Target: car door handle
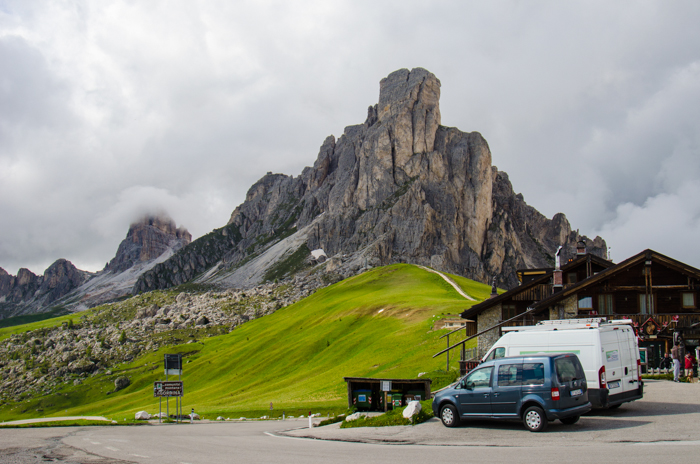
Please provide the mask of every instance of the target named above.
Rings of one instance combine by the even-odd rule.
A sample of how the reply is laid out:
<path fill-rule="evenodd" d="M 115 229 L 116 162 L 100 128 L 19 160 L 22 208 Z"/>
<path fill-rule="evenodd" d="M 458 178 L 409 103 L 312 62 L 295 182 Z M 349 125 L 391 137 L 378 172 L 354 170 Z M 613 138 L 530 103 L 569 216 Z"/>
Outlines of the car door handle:
<path fill-rule="evenodd" d="M 498 397 L 499 395 L 499 393 L 494 393 L 494 397 Z"/>
<path fill-rule="evenodd" d="M 485 393 L 484 396 L 484 398 L 488 398 L 489 397 L 489 393 Z"/>

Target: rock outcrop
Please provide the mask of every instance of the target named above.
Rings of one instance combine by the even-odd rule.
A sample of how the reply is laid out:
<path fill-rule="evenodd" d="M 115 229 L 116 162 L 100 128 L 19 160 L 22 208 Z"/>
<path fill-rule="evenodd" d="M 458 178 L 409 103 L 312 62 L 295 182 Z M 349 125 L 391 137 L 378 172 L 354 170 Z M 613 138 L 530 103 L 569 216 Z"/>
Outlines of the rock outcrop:
<path fill-rule="evenodd" d="M 16 277 L 9 274 L 4 270 L 0 268 L 0 319 L 7 316 L 32 312 L 36 312 L 42 308 L 49 307 L 88 280 L 91 274 L 76 268 L 71 262 L 64 259 L 59 259 L 46 269 L 42 276 L 37 276 L 29 270 L 24 268 L 20 269 Z"/>
<path fill-rule="evenodd" d="M 176 250 L 191 242 L 191 235 L 185 228 L 177 228 L 175 222 L 169 217 L 162 215 L 147 216 L 136 222 L 131 224 L 126 237 L 120 244 L 116 255 L 105 267 L 105 271 L 122 272 L 132 267 L 136 264 L 156 259 L 169 249 Z"/>
<path fill-rule="evenodd" d="M 244 202 L 234 210 L 228 224 L 182 249 L 175 256 L 142 275 L 134 288 L 136 292 L 168 287 L 193 279 L 216 281 L 216 276 L 230 272 L 292 234 L 301 234 L 309 250 L 323 249 L 330 258 L 325 267 L 349 275 L 360 270 L 361 265 L 382 265 L 397 262 L 411 262 L 462 275 L 485 282 L 495 276 L 499 286 L 511 287 L 517 284 L 515 269 L 528 266 L 540 267 L 551 266 L 558 245 L 564 246 L 564 257 L 574 255 L 577 240 L 584 240 L 592 252 L 603 255 L 606 243 L 601 239 L 590 240 L 573 232 L 563 213 L 548 219 L 515 194 L 506 174 L 493 167 L 490 148 L 479 132 L 468 133 L 442 125 L 439 107 L 440 81 L 426 69 L 398 70 L 380 81 L 379 103 L 369 107 L 366 122 L 347 127 L 339 140 L 330 135 L 322 145 L 314 166 L 305 168 L 299 177 L 268 173 L 251 187 Z"/>

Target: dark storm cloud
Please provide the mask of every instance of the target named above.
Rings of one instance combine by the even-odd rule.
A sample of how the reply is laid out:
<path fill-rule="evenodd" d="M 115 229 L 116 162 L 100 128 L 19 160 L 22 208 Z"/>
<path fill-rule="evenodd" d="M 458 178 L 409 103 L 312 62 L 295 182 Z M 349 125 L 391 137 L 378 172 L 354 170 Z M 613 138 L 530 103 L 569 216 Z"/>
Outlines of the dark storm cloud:
<path fill-rule="evenodd" d="M 618 261 L 648 246 L 700 266 L 700 252 L 686 253 L 692 236 L 700 232 L 698 221 L 700 179 L 699 126 L 700 6 L 693 2 L 302 2 L 5 2 L 0 9 L 0 265 L 14 274 L 21 265 L 41 273 L 53 260 L 64 256 L 80 267 L 96 270 L 112 257 L 130 222 L 147 210 L 164 209 L 196 236 L 223 225 L 250 185 L 268 171 L 298 175 L 304 166 L 312 165 L 324 137 L 364 121 L 367 106 L 377 103 L 379 80 L 398 68 L 426 67 L 442 80 L 442 124 L 482 133 L 490 143 L 494 164 L 508 172 L 516 190 L 549 217 L 562 210 L 581 233 L 606 237 Z"/>

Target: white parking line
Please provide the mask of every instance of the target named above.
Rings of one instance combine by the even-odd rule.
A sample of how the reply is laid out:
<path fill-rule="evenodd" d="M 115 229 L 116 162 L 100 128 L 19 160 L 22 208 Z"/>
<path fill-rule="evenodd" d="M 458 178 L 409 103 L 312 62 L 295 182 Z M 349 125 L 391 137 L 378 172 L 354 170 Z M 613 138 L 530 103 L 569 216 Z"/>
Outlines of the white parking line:
<path fill-rule="evenodd" d="M 308 439 L 299 437 L 295 437 L 283 436 L 278 435 L 268 432 L 262 432 L 265 434 L 272 437 L 277 438 L 282 438 L 296 440 L 303 440 L 308 441 Z"/>
<path fill-rule="evenodd" d="M 633 443 L 636 445 L 645 446 L 670 445 L 679 445 L 696 446 L 700 445 L 700 440 L 690 441 L 682 441 L 663 441 Z"/>

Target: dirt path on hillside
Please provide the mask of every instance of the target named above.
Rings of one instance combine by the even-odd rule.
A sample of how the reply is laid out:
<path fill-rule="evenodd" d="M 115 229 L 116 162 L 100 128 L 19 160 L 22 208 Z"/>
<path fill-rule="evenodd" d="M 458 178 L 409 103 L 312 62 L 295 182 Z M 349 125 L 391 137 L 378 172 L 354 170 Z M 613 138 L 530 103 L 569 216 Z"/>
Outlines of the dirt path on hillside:
<path fill-rule="evenodd" d="M 447 276 L 440 272 L 426 267 L 421 265 L 417 266 L 429 272 L 434 273 L 440 276 L 458 292 L 462 296 L 467 299 L 471 301 L 476 301 L 476 299 L 472 297 L 465 292 L 451 279 Z"/>

